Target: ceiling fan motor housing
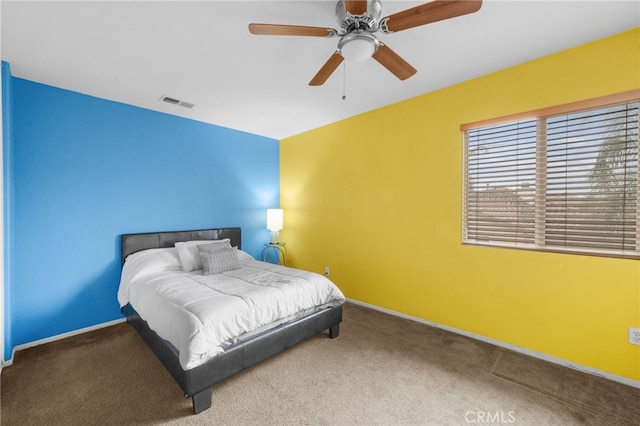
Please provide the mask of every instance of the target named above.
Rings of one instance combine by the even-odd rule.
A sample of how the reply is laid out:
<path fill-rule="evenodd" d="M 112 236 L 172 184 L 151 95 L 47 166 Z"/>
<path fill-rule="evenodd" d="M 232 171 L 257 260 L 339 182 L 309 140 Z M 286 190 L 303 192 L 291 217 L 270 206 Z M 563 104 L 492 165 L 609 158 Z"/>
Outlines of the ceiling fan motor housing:
<path fill-rule="evenodd" d="M 340 26 L 341 33 L 346 34 L 356 30 L 373 32 L 377 31 L 382 9 L 380 0 L 367 0 L 367 12 L 361 15 L 353 15 L 347 11 L 344 1 L 341 0 L 336 3 L 336 18 Z"/>

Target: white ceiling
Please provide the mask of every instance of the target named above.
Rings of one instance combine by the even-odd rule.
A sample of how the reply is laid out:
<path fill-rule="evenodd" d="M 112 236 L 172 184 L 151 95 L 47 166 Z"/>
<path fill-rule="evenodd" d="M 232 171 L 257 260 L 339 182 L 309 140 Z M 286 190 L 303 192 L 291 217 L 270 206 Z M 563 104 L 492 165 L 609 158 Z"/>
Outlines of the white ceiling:
<path fill-rule="evenodd" d="M 355 115 L 594 40 L 640 26 L 640 1 L 565 1 L 486 0 L 479 12 L 388 35 L 378 35 L 380 39 L 416 68 L 419 73 L 402 82 L 372 59 L 338 68 L 322 87 L 309 87 L 308 82 L 335 50 L 338 38 L 259 36 L 249 34 L 247 24 L 253 22 L 338 27 L 334 13 L 336 1 L 149 1 L 103 2 L 95 1 L 4 1 L 0 3 L 1 25 L 1 58 L 10 63 L 14 76 L 78 92 L 278 139 L 290 136 Z M 382 0 L 382 17 L 425 2 Z M 159 100 L 162 94 L 197 105 L 191 109 L 168 104 Z M 347 99 L 342 100 L 344 86 Z"/>

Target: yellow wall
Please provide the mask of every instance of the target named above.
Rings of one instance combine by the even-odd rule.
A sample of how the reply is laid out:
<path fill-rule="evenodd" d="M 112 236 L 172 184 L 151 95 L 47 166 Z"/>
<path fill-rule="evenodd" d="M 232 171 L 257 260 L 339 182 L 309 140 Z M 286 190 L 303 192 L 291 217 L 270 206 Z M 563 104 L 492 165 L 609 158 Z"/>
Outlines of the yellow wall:
<path fill-rule="evenodd" d="M 640 261 L 467 246 L 461 246 L 461 124 L 640 88 L 640 28 L 632 30 L 316 129 L 281 141 L 281 205 L 285 210 L 285 227 L 281 236 L 289 245 L 289 265 L 322 272 L 325 265 L 331 267 L 331 278 L 350 298 L 501 341 L 634 380 L 640 380 L 640 347 L 627 343 L 628 326 L 640 327 Z"/>

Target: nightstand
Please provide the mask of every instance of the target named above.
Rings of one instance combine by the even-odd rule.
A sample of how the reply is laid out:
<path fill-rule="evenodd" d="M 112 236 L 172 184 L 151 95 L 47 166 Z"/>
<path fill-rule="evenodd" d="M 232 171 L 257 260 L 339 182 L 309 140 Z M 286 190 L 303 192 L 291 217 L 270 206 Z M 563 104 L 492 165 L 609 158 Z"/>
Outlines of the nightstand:
<path fill-rule="evenodd" d="M 283 266 L 286 266 L 286 256 L 287 252 L 286 247 L 286 242 L 273 242 L 271 243 L 264 244 L 264 247 L 262 251 L 262 261 L 266 261 L 268 253 L 272 250 L 278 260 L 278 263 Z"/>

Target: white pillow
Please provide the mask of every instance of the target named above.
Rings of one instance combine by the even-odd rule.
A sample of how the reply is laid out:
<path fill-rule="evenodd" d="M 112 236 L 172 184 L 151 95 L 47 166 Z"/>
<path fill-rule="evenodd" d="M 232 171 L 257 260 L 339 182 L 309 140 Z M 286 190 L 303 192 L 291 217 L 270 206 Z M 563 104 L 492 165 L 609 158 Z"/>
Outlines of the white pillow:
<path fill-rule="evenodd" d="M 197 245 L 208 244 L 218 244 L 230 247 L 230 240 L 229 238 L 221 240 L 196 240 L 184 242 L 179 242 L 175 243 L 175 248 L 177 249 L 182 268 L 185 272 L 189 272 L 203 268 L 202 260 L 198 251 Z"/>
<path fill-rule="evenodd" d="M 250 254 L 242 250 L 238 249 L 237 252 L 239 261 L 248 260 L 248 259 L 255 260 Z"/>

